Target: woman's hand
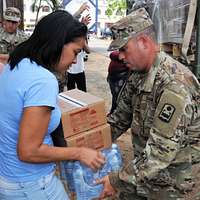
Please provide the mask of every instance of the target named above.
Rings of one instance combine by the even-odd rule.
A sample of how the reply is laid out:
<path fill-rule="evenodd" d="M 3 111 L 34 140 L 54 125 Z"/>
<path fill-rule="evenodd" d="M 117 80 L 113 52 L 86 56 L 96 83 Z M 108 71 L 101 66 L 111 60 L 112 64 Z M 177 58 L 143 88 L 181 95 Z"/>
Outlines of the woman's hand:
<path fill-rule="evenodd" d="M 103 184 L 104 186 L 104 188 L 101 194 L 100 195 L 99 199 L 103 199 L 107 197 L 112 197 L 116 194 L 116 190 L 114 189 L 110 183 L 109 178 L 109 176 L 107 176 L 103 177 L 103 178 L 96 181 L 96 184 Z"/>
<path fill-rule="evenodd" d="M 93 170 L 95 171 L 99 169 L 104 163 L 105 165 L 105 159 L 101 152 L 88 148 L 82 147 L 80 150 L 80 156 L 79 160 L 83 163 L 89 167 Z"/>

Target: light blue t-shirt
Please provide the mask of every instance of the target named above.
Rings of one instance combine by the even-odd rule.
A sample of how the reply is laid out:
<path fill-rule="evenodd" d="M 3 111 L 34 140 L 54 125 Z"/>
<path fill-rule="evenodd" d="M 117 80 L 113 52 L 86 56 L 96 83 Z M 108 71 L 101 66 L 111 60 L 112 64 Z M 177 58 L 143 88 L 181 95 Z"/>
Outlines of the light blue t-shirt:
<path fill-rule="evenodd" d="M 0 176 L 12 181 L 34 181 L 52 172 L 55 167 L 55 163 L 46 163 L 36 164 L 23 162 L 18 159 L 16 148 L 19 132 L 19 125 L 24 107 L 37 106 L 49 106 L 53 108 L 50 121 L 46 135 L 43 142 L 44 144 L 52 145 L 52 140 L 50 134 L 59 124 L 61 114 L 57 104 L 58 84 L 55 76 L 49 71 L 41 66 L 39 66 L 34 62 L 31 63 L 29 59 L 24 59 L 11 71 L 9 65 L 5 66 L 3 73 L 0 76 Z M 37 137 L 37 133 L 35 133 L 35 137 Z"/>

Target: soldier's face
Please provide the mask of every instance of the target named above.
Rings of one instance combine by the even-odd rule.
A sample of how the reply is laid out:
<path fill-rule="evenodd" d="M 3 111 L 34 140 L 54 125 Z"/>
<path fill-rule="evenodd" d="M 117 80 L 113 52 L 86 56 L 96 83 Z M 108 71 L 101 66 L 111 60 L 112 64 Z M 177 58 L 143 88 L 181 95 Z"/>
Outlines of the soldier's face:
<path fill-rule="evenodd" d="M 9 20 L 5 20 L 3 24 L 3 26 L 6 32 L 11 33 L 17 32 L 16 31 L 20 23 L 18 22 L 11 21 Z"/>
<path fill-rule="evenodd" d="M 79 37 L 81 38 L 77 38 L 76 40 L 65 45 L 64 45 L 61 56 L 60 60 L 57 66 L 56 67 L 56 71 L 63 73 L 68 69 L 71 64 L 76 63 L 76 57 L 80 52 L 83 48 L 85 44 L 85 38 L 83 37 Z"/>
<path fill-rule="evenodd" d="M 144 72 L 148 71 L 147 62 L 148 64 L 148 50 L 144 40 L 142 38 L 138 37 L 134 37 L 128 41 L 126 45 L 119 49 L 119 59 L 123 60 L 130 69 L 136 71 L 140 72 Z"/>

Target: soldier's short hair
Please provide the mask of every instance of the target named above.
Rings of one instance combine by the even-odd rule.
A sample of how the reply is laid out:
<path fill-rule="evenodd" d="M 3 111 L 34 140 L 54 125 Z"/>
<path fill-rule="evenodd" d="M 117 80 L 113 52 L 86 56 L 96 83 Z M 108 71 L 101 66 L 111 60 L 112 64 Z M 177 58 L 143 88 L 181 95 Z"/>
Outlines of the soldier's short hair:
<path fill-rule="evenodd" d="M 3 16 L 5 20 L 13 21 L 15 22 L 19 22 L 21 18 L 21 13 L 19 9 L 14 7 L 7 7 L 5 11 Z"/>
<path fill-rule="evenodd" d="M 110 45 L 108 49 L 108 51 L 111 51 L 119 49 L 125 45 L 128 41 L 129 39 L 138 34 L 142 32 L 146 33 L 150 32 L 146 30 L 152 30 L 153 24 L 153 23 L 149 15 L 145 9 L 144 8 L 140 8 L 140 9 L 134 11 L 111 26 L 111 28 L 110 28 L 112 32 L 113 40 Z"/>

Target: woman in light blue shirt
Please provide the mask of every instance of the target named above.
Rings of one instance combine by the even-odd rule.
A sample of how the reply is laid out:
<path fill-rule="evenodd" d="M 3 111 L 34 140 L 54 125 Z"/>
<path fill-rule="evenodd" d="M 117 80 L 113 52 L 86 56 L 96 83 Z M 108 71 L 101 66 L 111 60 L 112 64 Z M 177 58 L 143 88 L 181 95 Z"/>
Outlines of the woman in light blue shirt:
<path fill-rule="evenodd" d="M 55 71 L 60 73 L 64 73 L 72 63 L 76 63 L 76 56 L 84 46 L 87 32 L 87 27 L 75 19 L 66 11 L 56 11 L 43 18 L 36 26 L 34 32 L 27 41 L 22 43 L 11 53 L 8 64 L 4 69 L 0 77 L 0 83 L 1 87 L 0 92 L 0 200 L 66 200 L 68 197 L 60 181 L 54 174 L 55 170 L 55 162 L 65 160 L 79 160 L 93 169 L 98 169 L 104 162 L 104 157 L 97 151 L 87 148 L 54 147 L 51 138 L 50 133 L 55 130 L 60 121 L 61 114 L 57 104 L 58 84 L 56 78 L 52 72 Z"/>

